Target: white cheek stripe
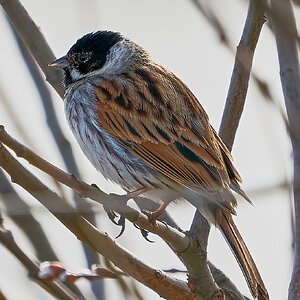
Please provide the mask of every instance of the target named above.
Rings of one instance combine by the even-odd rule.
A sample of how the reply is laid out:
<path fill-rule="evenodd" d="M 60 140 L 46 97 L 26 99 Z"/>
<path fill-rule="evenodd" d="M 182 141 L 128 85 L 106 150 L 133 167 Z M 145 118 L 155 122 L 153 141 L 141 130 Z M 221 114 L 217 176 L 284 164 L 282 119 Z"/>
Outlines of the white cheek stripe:
<path fill-rule="evenodd" d="M 108 54 L 106 63 L 105 63 L 103 67 L 99 70 L 101 74 L 109 74 L 111 75 L 116 74 L 123 70 L 124 67 L 126 67 L 127 63 L 130 59 L 134 53 L 134 49 L 124 41 L 121 41 L 112 47 Z"/>

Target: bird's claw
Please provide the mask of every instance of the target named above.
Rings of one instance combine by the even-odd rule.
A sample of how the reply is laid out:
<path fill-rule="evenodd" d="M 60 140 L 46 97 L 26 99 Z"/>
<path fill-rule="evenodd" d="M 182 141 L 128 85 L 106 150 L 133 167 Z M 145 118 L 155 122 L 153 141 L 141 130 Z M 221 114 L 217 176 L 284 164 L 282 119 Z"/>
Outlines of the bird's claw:
<path fill-rule="evenodd" d="M 118 238 L 124 233 L 125 229 L 125 218 L 121 215 L 120 214 L 119 220 L 116 221 L 116 219 L 118 216 L 113 210 L 107 209 L 105 206 L 104 208 L 105 212 L 106 212 L 108 217 L 113 223 L 114 224 L 118 226 L 121 226 L 121 230 L 117 237 L 115 238 Z"/>
<path fill-rule="evenodd" d="M 117 223 L 118 226 L 121 226 L 121 230 L 120 233 L 115 237 L 118 238 L 124 233 L 125 229 L 125 219 L 121 214 L 120 217 Z"/>
<path fill-rule="evenodd" d="M 138 229 L 139 229 L 142 235 L 145 240 L 151 243 L 154 243 L 154 241 L 150 240 L 148 237 L 149 232 L 146 230 L 142 228 L 136 224 L 134 222 L 134 226 Z"/>
<path fill-rule="evenodd" d="M 121 226 L 121 230 L 117 237 L 115 238 L 118 238 L 124 233 L 125 229 L 125 219 L 121 214 L 118 221 L 114 220 L 119 216 L 112 210 L 111 210 L 104 206 L 104 209 L 107 214 L 108 217 L 115 225 L 120 226 Z M 120 201 L 127 201 L 124 203 L 127 203 L 128 199 L 128 197 L 121 195 L 113 194 L 113 197 L 116 198 L 120 199 Z M 94 183 L 90 185 L 98 189 L 100 188 Z M 111 193 L 110 195 L 112 195 Z"/>
<path fill-rule="evenodd" d="M 112 210 L 110 210 L 105 207 L 104 208 L 104 209 L 107 214 L 107 215 L 112 222 L 116 225 L 118 225 L 118 222 L 115 221 L 116 217 L 117 219 L 117 214 Z"/>

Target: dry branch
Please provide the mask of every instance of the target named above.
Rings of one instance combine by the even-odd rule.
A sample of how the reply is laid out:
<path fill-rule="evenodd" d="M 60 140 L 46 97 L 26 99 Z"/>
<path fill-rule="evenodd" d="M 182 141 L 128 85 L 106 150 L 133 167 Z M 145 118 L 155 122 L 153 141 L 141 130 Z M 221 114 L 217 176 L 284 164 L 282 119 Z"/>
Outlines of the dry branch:
<path fill-rule="evenodd" d="M 61 83 L 62 81 L 62 73 L 61 71 L 48 68 L 49 62 L 54 61 L 55 57 L 52 51 L 49 47 L 44 37 L 37 26 L 30 17 L 27 12 L 22 5 L 18 0 L 0 0 L 1 5 L 10 19 L 21 36 L 26 44 L 28 48 L 33 55 L 38 64 L 46 76 L 47 81 L 51 82 L 51 84 L 60 96 L 63 97 L 64 91 Z"/>
<path fill-rule="evenodd" d="M 28 271 L 29 277 L 42 287 L 44 289 L 56 298 L 64 300 L 69 300 L 80 299 L 76 295 L 71 292 L 67 287 L 62 284 L 58 282 L 52 282 L 40 279 L 38 276 L 39 266 L 32 261 L 21 249 L 14 240 L 12 235 L 9 231 L 5 229 L 1 223 L 0 228 L 0 243 L 8 249 L 23 265 Z"/>
<path fill-rule="evenodd" d="M 266 1 L 258 0 L 251 0 L 249 3 L 248 13 L 241 39 L 237 48 L 234 66 L 224 111 L 219 131 L 219 134 L 230 151 L 232 148 L 235 136 L 243 110 L 246 97 L 254 53 L 259 36 L 263 25 L 265 21 L 265 9 Z"/>
<path fill-rule="evenodd" d="M 280 69 L 280 73 L 282 86 L 289 123 L 290 134 L 293 152 L 294 174 L 293 193 L 294 191 L 295 223 L 295 249 L 293 270 L 292 277 L 289 289 L 289 300 L 300 299 L 300 130 L 300 74 L 299 61 L 297 49 L 297 40 L 298 34 L 291 1 L 272 0 L 270 10 L 269 10 L 276 39 Z"/>
<path fill-rule="evenodd" d="M 253 57 L 257 42 L 263 25 L 265 21 L 265 9 L 266 1 L 258 0 L 251 0 L 249 4 L 247 16 L 240 42 L 237 48 L 233 72 L 232 73 L 230 85 L 223 114 L 222 120 L 219 131 L 220 136 L 230 151 L 233 145 L 235 136 L 243 110 L 247 93 Z M 199 242 L 202 246 L 202 251 L 206 251 L 208 237 L 210 226 L 203 216 L 199 216 L 196 211 L 193 223 L 190 230 L 194 235 L 198 237 Z M 191 0 L 200 11 L 206 19 L 215 29 L 223 43 L 229 48 L 229 44 L 227 36 L 215 15 L 211 12 L 204 9 L 198 0 Z M 212 270 L 204 269 L 206 277 L 211 289 L 218 290 L 218 286 L 211 280 L 216 278 L 212 275 L 209 278 L 209 271 L 216 274 L 216 270 L 212 264 L 208 264 Z M 224 281 L 226 282 L 224 291 L 231 289 L 236 295 L 236 299 L 245 299 L 229 279 Z M 203 289 L 200 274 L 194 274 L 196 282 L 198 283 L 198 288 Z M 202 256 L 204 262 L 207 256 Z"/>
<path fill-rule="evenodd" d="M 7 299 L 1 290 L 0 291 L 0 300 L 7 300 Z"/>

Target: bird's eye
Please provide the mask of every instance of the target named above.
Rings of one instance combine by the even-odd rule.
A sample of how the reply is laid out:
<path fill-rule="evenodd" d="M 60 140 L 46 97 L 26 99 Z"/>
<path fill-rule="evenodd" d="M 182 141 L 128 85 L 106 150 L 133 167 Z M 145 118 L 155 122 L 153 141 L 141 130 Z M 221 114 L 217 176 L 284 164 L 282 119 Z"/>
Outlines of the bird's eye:
<path fill-rule="evenodd" d="M 82 53 L 78 55 L 77 60 L 79 63 L 84 63 L 88 61 L 91 55 L 92 54 L 88 53 L 84 52 L 86 53 Z"/>

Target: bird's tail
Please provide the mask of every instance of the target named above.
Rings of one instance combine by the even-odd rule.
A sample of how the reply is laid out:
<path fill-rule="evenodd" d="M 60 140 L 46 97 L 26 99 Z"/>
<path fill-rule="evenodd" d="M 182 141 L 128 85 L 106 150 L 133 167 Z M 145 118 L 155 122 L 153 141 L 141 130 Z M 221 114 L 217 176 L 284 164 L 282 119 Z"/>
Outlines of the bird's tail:
<path fill-rule="evenodd" d="M 247 282 L 249 288 L 254 299 L 261 300 L 269 300 L 269 296 L 262 279 L 257 268 L 245 243 L 242 238 L 242 237 L 233 221 L 231 215 L 227 213 L 221 212 L 217 222 L 220 229 L 230 247 L 236 258 L 241 268 Z"/>

